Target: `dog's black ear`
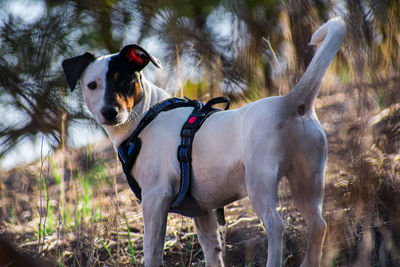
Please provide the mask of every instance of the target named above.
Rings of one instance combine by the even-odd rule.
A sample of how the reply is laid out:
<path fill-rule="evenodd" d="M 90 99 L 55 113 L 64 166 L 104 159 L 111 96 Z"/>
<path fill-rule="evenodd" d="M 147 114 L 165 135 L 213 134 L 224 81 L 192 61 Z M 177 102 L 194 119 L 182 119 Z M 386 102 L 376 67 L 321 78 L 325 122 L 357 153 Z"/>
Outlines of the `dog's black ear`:
<path fill-rule="evenodd" d="M 152 56 L 145 50 L 139 46 L 137 45 L 127 45 L 120 51 L 120 55 L 122 55 L 131 64 L 139 71 L 143 69 L 149 62 L 150 61 L 157 67 L 161 69 L 162 67 L 160 61 L 156 58 Z"/>
<path fill-rule="evenodd" d="M 87 52 L 82 55 L 76 57 L 65 59 L 62 63 L 62 65 L 67 82 L 69 87 L 71 91 L 73 91 L 76 85 L 77 81 L 81 76 L 83 72 L 89 64 L 95 60 L 95 58 L 94 54 L 90 52 Z"/>

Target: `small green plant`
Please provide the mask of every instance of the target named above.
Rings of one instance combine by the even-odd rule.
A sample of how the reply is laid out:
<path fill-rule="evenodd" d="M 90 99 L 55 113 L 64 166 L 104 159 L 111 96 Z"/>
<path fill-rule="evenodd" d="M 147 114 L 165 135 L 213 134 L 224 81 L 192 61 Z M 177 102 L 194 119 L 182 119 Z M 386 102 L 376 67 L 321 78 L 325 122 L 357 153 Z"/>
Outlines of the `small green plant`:
<path fill-rule="evenodd" d="M 130 231 L 129 222 L 127 218 L 126 219 L 126 224 L 128 236 L 130 252 L 131 254 L 131 259 L 132 265 L 135 265 L 135 258 L 133 246 L 132 244 Z"/>
<path fill-rule="evenodd" d="M 80 186 L 83 190 L 83 199 L 79 199 L 79 201 L 83 200 L 83 205 L 80 211 L 79 212 L 84 218 L 86 221 L 91 215 L 91 209 L 90 205 L 92 197 L 91 195 L 91 191 L 90 189 L 92 185 L 92 183 L 89 178 L 88 176 L 83 177 L 80 175 L 78 175 L 78 181 Z"/>
<path fill-rule="evenodd" d="M 339 73 L 339 77 L 340 81 L 344 83 L 348 83 L 349 81 L 349 66 L 347 64 L 343 64 L 345 65 L 341 66 Z"/>
<path fill-rule="evenodd" d="M 338 261 L 337 257 L 336 257 L 332 259 L 331 261 L 331 265 L 332 267 L 339 266 L 337 265 Z"/>
<path fill-rule="evenodd" d="M 104 164 L 105 163 L 97 163 L 87 172 L 86 176 L 90 183 L 91 184 L 96 183 L 94 182 L 100 183 L 104 182 L 109 185 L 112 185 L 112 181 L 111 180 L 105 173 L 106 167 Z"/>
<path fill-rule="evenodd" d="M 63 266 L 62 260 L 62 256 L 60 251 L 58 251 L 58 266 L 61 267 Z"/>
<path fill-rule="evenodd" d="M 50 160 L 54 177 L 56 180 L 59 187 L 61 187 L 62 179 L 62 178 L 58 171 L 57 170 L 56 165 L 54 161 L 54 157 L 52 156 L 50 156 Z"/>
<path fill-rule="evenodd" d="M 254 255 L 253 257 L 248 265 L 248 267 L 251 267 L 253 264 L 255 257 Z"/>
<path fill-rule="evenodd" d="M 41 199 L 45 199 L 46 200 L 45 205 L 41 200 L 40 209 L 40 215 L 39 213 L 40 219 L 39 228 L 37 232 L 40 242 L 40 237 L 44 239 L 46 235 L 50 235 L 53 233 L 54 213 L 54 209 L 51 205 L 50 201 L 50 197 L 45 179 L 41 179 L 40 177 L 37 177 L 37 181 L 36 179 L 38 189 L 41 193 Z M 42 221 L 43 218 L 43 223 Z"/>
<path fill-rule="evenodd" d="M 115 263 L 115 262 L 111 253 L 108 247 L 105 242 L 101 239 L 100 240 L 100 241 L 107 252 L 112 262 Z"/>
<path fill-rule="evenodd" d="M 102 217 L 101 209 L 98 207 L 96 207 L 94 213 L 93 218 L 95 222 L 97 222 L 101 221 Z"/>
<path fill-rule="evenodd" d="M 188 259 L 189 261 L 187 266 L 190 266 L 192 258 L 193 247 L 193 243 L 194 235 L 191 235 L 190 241 L 185 253 L 184 262 L 185 263 L 186 263 Z M 189 260 L 188 258 L 189 255 Z M 189 254 L 190 252 L 190 256 Z"/>
<path fill-rule="evenodd" d="M 70 224 L 69 219 L 70 216 L 69 211 L 66 207 L 65 203 L 64 184 L 63 178 L 61 174 L 58 171 L 53 156 L 50 156 L 50 160 L 54 177 L 56 180 L 59 190 L 59 213 L 60 213 L 63 224 L 66 225 Z"/>
<path fill-rule="evenodd" d="M 45 229 L 45 231 L 47 235 L 51 235 L 53 233 L 54 215 L 54 209 L 53 207 L 49 205 L 47 208 L 47 225 Z"/>
<path fill-rule="evenodd" d="M 287 264 L 288 260 L 292 258 L 293 256 L 293 254 L 290 254 L 283 260 L 282 265 L 283 266 L 285 266 Z"/>

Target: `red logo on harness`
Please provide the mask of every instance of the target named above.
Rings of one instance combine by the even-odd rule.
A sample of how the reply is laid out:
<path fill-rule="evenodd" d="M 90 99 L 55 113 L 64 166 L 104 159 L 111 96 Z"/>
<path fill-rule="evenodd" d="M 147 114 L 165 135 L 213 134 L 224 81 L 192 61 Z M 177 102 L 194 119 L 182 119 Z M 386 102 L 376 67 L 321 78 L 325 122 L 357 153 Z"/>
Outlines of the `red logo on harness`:
<path fill-rule="evenodd" d="M 194 117 L 189 118 L 188 123 L 191 124 L 195 122 L 197 118 L 193 116 Z"/>

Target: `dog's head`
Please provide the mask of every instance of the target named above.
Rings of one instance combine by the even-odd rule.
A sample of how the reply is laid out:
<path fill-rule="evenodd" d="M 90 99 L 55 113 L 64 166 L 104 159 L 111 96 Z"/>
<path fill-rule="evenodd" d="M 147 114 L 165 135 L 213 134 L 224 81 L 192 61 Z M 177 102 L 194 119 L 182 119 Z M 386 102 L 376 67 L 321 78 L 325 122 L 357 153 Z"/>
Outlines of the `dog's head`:
<path fill-rule="evenodd" d="M 134 106 L 139 103 L 143 95 L 143 91 L 140 71 L 151 61 L 156 67 L 162 68 L 160 62 L 141 47 L 136 45 L 127 45 L 119 53 L 96 58 L 93 53 L 87 52 L 82 55 L 64 60 L 62 64 L 66 79 L 71 92 L 75 87 L 78 79 L 81 79 L 82 90 L 85 101 L 88 108 L 98 123 L 107 126 L 117 126 L 125 122 L 128 118 Z"/>

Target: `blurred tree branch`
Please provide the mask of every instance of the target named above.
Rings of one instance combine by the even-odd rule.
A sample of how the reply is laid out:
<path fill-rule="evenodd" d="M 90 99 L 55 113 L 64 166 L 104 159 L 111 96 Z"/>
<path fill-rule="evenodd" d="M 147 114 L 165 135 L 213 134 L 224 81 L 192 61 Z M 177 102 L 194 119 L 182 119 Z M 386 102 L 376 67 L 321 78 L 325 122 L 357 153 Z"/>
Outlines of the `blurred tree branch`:
<path fill-rule="evenodd" d="M 319 0 L 287 0 L 283 1 L 243 0 L 234 1 L 222 0 L 195 1 L 191 0 L 92 0 L 88 1 L 72 0 L 42 0 L 46 7 L 40 18 L 34 22 L 27 22 L 4 9 L 4 18 L 0 26 L 0 114 L 4 119 L 0 123 L 0 157 L 25 138 L 34 138 L 39 132 L 52 137 L 57 145 L 61 140 L 61 125 L 63 116 L 67 113 L 66 127 L 70 120 L 78 118 L 87 119 L 83 102 L 80 97 L 65 97 L 68 93 L 59 64 L 61 59 L 91 50 L 113 53 L 118 51 L 127 39 L 127 34 L 132 32 L 132 24 L 139 35 L 134 37 L 139 43 L 148 38 L 157 38 L 170 68 L 170 73 L 179 72 L 176 68 L 187 69 L 187 66 L 177 66 L 177 62 L 190 62 L 200 81 L 182 83 L 202 94 L 214 95 L 224 93 L 235 99 L 239 96 L 253 99 L 278 93 L 282 88 L 287 92 L 305 70 L 313 55 L 313 49 L 307 45 L 313 31 L 333 13 L 334 7 L 331 1 Z M 400 3 L 395 0 L 366 0 L 350 1 L 344 0 L 338 11 L 347 18 L 349 27 L 347 44 L 338 58 L 340 68 L 356 74 L 359 79 L 352 84 L 377 83 L 381 84 L 393 77 L 398 77 L 400 57 Z M 360 106 L 364 105 L 363 99 L 367 94 L 360 89 Z M 268 46 L 263 45 L 262 38 L 268 39 Z M 389 98 L 394 102 L 398 98 Z"/>

